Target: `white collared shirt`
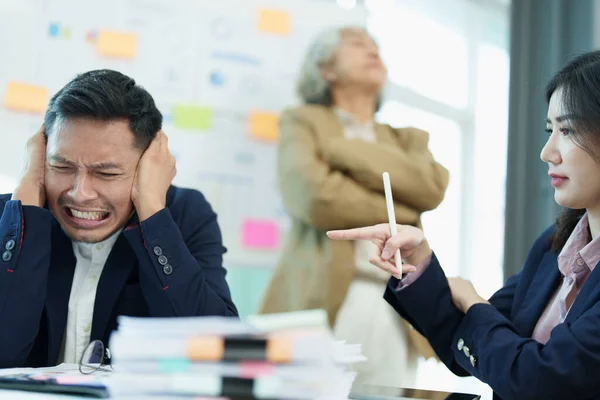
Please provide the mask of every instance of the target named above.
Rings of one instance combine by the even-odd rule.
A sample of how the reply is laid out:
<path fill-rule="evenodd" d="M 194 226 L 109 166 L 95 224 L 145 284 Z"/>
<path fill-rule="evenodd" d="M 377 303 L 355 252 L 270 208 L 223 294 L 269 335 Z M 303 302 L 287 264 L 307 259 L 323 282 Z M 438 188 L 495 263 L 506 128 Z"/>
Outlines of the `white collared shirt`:
<path fill-rule="evenodd" d="M 354 139 L 363 140 L 369 142 L 376 142 L 375 125 L 374 119 L 363 123 L 350 113 L 336 106 L 334 110 L 343 128 L 344 137 L 351 140 Z"/>
<path fill-rule="evenodd" d="M 350 113 L 336 106 L 334 110 L 343 128 L 344 137 L 349 140 L 363 140 L 367 142 L 376 142 L 375 123 L 372 119 L 363 123 Z M 356 268 L 362 273 L 362 276 L 369 276 L 375 279 L 385 282 L 389 279 L 390 275 L 384 271 L 373 267 L 369 262 L 370 255 L 374 250 L 374 246 L 370 241 L 356 240 L 354 242 L 355 264 Z"/>
<path fill-rule="evenodd" d="M 120 230 L 102 242 L 94 243 L 72 242 L 73 250 L 77 260 L 69 299 L 67 323 L 60 356 L 59 363 L 78 363 L 81 359 L 82 354 L 89 343 L 97 288 L 104 266 L 113 247 L 121 231 Z"/>

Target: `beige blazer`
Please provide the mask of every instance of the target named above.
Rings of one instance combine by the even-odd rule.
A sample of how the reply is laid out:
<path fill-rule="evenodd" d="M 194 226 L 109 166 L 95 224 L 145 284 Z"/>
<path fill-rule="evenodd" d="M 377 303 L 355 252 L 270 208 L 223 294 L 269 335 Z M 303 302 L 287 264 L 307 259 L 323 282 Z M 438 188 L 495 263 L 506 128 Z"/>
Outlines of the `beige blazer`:
<path fill-rule="evenodd" d="M 356 272 L 353 243 L 349 241 L 331 241 L 326 236 L 326 230 L 360 227 L 388 221 L 382 178 L 382 172 L 389 171 L 395 203 L 395 215 L 398 223 L 419 226 L 421 212 L 434 209 L 442 201 L 448 182 L 448 171 L 434 160 L 428 148 L 429 133 L 415 128 L 393 128 L 388 125 L 376 124 L 377 141 L 373 143 L 360 140 L 348 140 L 344 137 L 343 128 L 332 108 L 318 105 L 305 105 L 282 112 L 280 120 L 281 135 L 278 152 L 278 176 L 283 202 L 292 220 L 292 227 L 287 237 L 283 255 L 263 299 L 259 313 L 271 313 L 322 308 L 326 310 L 332 327 Z M 413 343 L 426 358 L 433 354 L 431 348 L 425 345 L 422 338 Z M 410 329 L 411 339 L 418 333 Z"/>

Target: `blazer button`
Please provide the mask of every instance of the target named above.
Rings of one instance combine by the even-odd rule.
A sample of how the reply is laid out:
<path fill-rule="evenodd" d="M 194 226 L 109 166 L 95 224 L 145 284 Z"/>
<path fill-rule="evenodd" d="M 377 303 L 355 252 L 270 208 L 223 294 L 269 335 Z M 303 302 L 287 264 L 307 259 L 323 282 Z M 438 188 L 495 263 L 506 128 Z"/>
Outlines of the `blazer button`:
<path fill-rule="evenodd" d="M 464 346 L 463 349 L 463 353 L 464 353 L 466 357 L 470 357 L 471 353 L 470 355 L 470 349 L 466 346 Z"/>
<path fill-rule="evenodd" d="M 12 239 L 11 239 L 7 241 L 5 245 L 5 249 L 10 251 L 11 250 L 15 247 L 15 241 Z"/>
<path fill-rule="evenodd" d="M 173 270 L 172 266 L 169 264 L 165 264 L 163 268 L 163 271 L 165 275 L 169 275 L 172 274 Z"/>
<path fill-rule="evenodd" d="M 12 252 L 7 250 L 8 251 L 3 252 L 2 255 L 2 260 L 6 262 L 10 261 L 12 258 Z"/>
<path fill-rule="evenodd" d="M 168 263 L 168 260 L 166 256 L 162 255 L 158 257 L 158 260 L 159 264 L 164 266 L 165 265 Z"/>
<path fill-rule="evenodd" d="M 464 340 L 461 338 L 460 338 L 457 343 L 457 347 L 458 351 L 462 351 L 464 344 Z"/>
<path fill-rule="evenodd" d="M 470 359 L 470 362 L 473 367 L 475 367 L 477 362 L 476 358 L 472 355 L 471 355 L 469 359 Z"/>
<path fill-rule="evenodd" d="M 153 251 L 156 256 L 160 256 L 162 255 L 162 251 L 161 247 L 157 246 L 154 246 Z"/>

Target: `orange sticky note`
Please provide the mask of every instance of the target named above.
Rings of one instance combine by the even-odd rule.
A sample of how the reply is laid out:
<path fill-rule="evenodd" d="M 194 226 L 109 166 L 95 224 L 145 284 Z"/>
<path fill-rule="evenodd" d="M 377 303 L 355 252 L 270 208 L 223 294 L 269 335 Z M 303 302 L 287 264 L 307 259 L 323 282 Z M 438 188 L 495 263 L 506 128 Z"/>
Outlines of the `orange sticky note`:
<path fill-rule="evenodd" d="M 135 34 L 126 32 L 110 31 L 103 30 L 98 32 L 96 46 L 98 53 L 104 56 L 129 59 L 135 58 L 137 53 L 137 37 Z"/>
<path fill-rule="evenodd" d="M 274 9 L 260 9 L 258 15 L 258 31 L 261 32 L 270 33 L 280 35 L 289 35 L 290 31 L 290 17 L 288 12 Z"/>
<path fill-rule="evenodd" d="M 279 136 L 278 117 L 275 113 L 269 112 L 255 111 L 250 114 L 250 132 L 253 137 L 261 140 L 272 141 L 276 141 Z"/>
<path fill-rule="evenodd" d="M 19 111 L 25 111 L 35 113 L 42 113 L 46 110 L 48 102 L 48 89 L 44 87 L 29 84 L 20 82 L 9 82 L 4 97 L 4 104 L 7 108 Z"/>

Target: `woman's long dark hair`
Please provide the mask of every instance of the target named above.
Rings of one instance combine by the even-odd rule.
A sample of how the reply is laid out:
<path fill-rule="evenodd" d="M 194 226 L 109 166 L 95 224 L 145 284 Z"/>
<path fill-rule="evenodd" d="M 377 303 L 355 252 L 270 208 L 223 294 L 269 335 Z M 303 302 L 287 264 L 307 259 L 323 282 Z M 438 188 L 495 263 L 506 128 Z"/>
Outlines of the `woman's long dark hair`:
<path fill-rule="evenodd" d="M 593 51 L 579 56 L 572 60 L 555 75 L 549 83 L 546 89 L 546 101 L 549 103 L 551 97 L 557 89 L 562 89 L 562 102 L 574 130 L 571 135 L 575 143 L 596 159 L 600 159 L 599 155 L 593 150 L 600 149 L 600 51 Z M 585 213 L 586 209 L 564 209 L 557 220 L 555 232 L 550 239 L 552 243 L 551 248 L 554 252 L 562 249 L 580 219 Z"/>

